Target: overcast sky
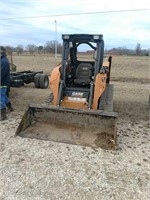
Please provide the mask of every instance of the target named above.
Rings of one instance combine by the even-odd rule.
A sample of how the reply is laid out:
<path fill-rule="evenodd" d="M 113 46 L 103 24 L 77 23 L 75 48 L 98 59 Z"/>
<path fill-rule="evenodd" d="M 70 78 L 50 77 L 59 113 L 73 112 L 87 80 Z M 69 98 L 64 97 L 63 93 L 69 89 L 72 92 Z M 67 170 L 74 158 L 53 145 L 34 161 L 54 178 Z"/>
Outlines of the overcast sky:
<path fill-rule="evenodd" d="M 150 11 L 149 0 L 0 0 L 0 16 L 1 20 L 0 27 L 0 45 L 9 45 L 14 47 L 21 44 L 25 46 L 29 44 L 44 45 L 48 41 L 57 39 L 61 43 L 61 34 L 67 34 L 80 33 L 103 34 L 105 44 L 105 48 L 120 47 L 132 48 L 134 49 L 137 43 L 140 43 L 142 48 L 149 48 L 150 42 Z M 125 12 L 112 12 L 114 11 L 120 11 L 120 10 Z M 148 9 L 146 10 L 138 10 L 140 9 Z M 110 10 L 111 12 L 105 13 Z M 133 11 L 126 11 L 131 10 Z"/>

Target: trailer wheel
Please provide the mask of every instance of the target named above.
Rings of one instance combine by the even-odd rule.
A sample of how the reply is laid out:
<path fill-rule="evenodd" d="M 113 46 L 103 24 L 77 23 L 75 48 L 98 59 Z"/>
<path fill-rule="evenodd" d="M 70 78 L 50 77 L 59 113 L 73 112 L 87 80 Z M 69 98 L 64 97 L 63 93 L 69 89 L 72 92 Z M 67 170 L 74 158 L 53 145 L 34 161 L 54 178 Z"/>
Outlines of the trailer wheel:
<path fill-rule="evenodd" d="M 39 77 L 39 82 L 40 88 L 44 89 L 48 88 L 49 83 L 49 79 L 47 75 L 41 74 L 40 79 Z"/>
<path fill-rule="evenodd" d="M 40 78 L 41 74 L 39 73 L 35 75 L 34 78 L 34 83 L 36 88 L 40 88 Z"/>

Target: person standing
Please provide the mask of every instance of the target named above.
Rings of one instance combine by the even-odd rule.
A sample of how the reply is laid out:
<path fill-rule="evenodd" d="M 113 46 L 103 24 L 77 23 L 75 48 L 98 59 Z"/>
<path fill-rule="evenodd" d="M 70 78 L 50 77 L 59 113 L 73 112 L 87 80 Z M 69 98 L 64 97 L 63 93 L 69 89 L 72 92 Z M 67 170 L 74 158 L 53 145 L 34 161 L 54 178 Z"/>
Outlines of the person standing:
<path fill-rule="evenodd" d="M 10 69 L 9 62 L 6 55 L 6 51 L 4 47 L 1 46 L 0 48 L 1 64 L 0 85 L 0 112 L 1 110 L 0 115 L 0 121 L 7 119 L 6 110 L 7 105 L 9 101 L 7 94 L 7 88 L 9 87 L 10 83 Z"/>

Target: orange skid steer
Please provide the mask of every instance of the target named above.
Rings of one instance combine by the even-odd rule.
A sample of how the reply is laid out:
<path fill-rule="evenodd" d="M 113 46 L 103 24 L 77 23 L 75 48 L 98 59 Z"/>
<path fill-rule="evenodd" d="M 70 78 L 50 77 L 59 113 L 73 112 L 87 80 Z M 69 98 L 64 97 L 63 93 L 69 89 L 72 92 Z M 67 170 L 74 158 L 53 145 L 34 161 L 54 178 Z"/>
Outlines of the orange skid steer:
<path fill-rule="evenodd" d="M 103 35 L 81 34 L 66 35 L 62 35 L 63 43 L 62 62 L 52 70 L 50 77 L 50 84 L 51 92 L 49 100 L 49 104 L 35 105 L 30 104 L 22 119 L 15 134 L 20 136 L 66 143 L 95 147 L 101 147 L 107 149 L 116 149 L 116 125 L 117 113 L 113 112 L 113 86 L 110 82 L 111 63 L 112 59 L 111 56 L 104 58 L 104 46 Z M 85 46 L 91 49 L 85 53 L 81 53 L 80 49 L 85 48 Z"/>

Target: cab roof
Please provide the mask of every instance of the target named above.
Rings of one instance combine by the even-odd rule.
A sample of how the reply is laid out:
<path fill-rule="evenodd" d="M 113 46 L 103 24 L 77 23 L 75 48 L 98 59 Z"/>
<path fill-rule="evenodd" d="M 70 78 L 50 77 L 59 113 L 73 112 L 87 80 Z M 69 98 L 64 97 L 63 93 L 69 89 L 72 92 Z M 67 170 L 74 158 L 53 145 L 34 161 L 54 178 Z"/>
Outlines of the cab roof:
<path fill-rule="evenodd" d="M 63 34 L 62 37 L 63 40 L 66 41 L 76 43 L 81 42 L 79 43 L 86 42 L 97 42 L 103 40 L 103 35 L 101 34 Z"/>

